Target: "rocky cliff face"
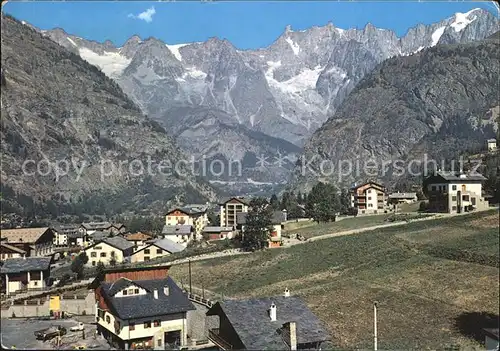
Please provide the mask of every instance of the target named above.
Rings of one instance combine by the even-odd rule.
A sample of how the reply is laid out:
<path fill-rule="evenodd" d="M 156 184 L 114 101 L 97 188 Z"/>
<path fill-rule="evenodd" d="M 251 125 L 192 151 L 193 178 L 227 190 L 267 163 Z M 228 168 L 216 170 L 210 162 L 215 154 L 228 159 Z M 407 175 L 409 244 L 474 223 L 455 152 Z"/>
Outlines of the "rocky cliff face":
<path fill-rule="evenodd" d="M 221 128 L 213 128 L 205 134 L 204 142 L 189 137 L 189 130 L 197 127 L 189 124 L 179 125 L 188 133 L 180 133 L 181 143 L 188 146 L 187 151 L 196 154 L 198 149 L 210 148 L 209 158 L 220 154 L 229 159 L 234 153 L 232 145 L 240 145 L 245 149 L 239 153 L 254 158 L 264 155 L 273 160 L 291 143 L 299 147 L 329 118 L 333 116 L 340 105 L 363 77 L 384 60 L 396 56 L 407 56 L 438 44 L 462 43 L 483 39 L 499 29 L 498 20 L 486 10 L 476 9 L 464 14 L 459 13 L 438 23 L 411 28 L 405 36 L 399 38 L 394 32 L 369 25 L 362 29 L 340 29 L 331 24 L 296 32 L 290 27 L 268 48 L 240 51 L 227 41 L 214 38 L 202 43 L 167 45 L 154 38 L 143 40 L 134 35 L 120 49 L 108 43 L 99 44 L 55 30 L 43 33 L 63 46 L 80 54 L 82 58 L 97 66 L 106 74 L 117 81 L 126 93 L 150 116 L 164 125 L 170 134 L 172 116 L 181 121 L 198 120 L 178 113 L 190 114 L 193 109 L 212 109 L 226 113 L 213 112 L 226 125 L 227 118 L 241 127 L 242 134 L 235 132 L 223 139 L 219 138 Z M 259 144 L 246 144 L 246 130 L 254 131 L 273 138 L 273 143 L 280 142 L 279 148 L 270 149 Z M 266 172 L 256 174 L 251 167 L 237 179 L 267 180 Z M 282 169 L 270 167 L 269 172 L 276 175 L 274 182 L 284 181 Z M 289 160 L 296 159 L 297 153 L 289 153 Z M 216 149 L 211 142 L 215 139 L 219 139 Z"/>
<path fill-rule="evenodd" d="M 10 17 L 2 15 L 2 94 L 1 98 L 2 204 L 14 210 L 18 207 L 25 207 L 27 203 L 49 204 L 63 211 L 116 213 L 126 209 L 138 212 L 147 208 L 162 211 L 168 206 L 183 199 L 187 201 L 207 201 L 215 198 L 214 190 L 206 183 L 197 180 L 185 164 L 181 164 L 177 170 L 173 168 L 182 160 L 189 159 L 179 149 L 174 141 L 157 122 L 147 118 L 114 81 L 76 54 L 63 48 L 34 30 Z M 107 43 L 97 45 L 94 50 L 110 48 Z M 162 162 L 165 168 L 161 169 L 154 165 Z M 52 35 L 61 35 L 61 31 L 55 31 Z"/>
<path fill-rule="evenodd" d="M 336 112 L 312 137 L 306 145 L 303 157 L 295 170 L 296 181 L 299 187 L 308 187 L 319 179 L 342 183 L 348 186 L 351 182 L 379 178 L 390 184 L 418 176 L 412 177 L 409 171 L 412 160 L 423 160 L 425 155 L 441 164 L 441 160 L 456 158 L 465 151 L 484 148 L 487 139 L 495 137 L 498 130 L 497 114 L 498 108 L 499 43 L 497 35 L 479 42 L 441 45 L 404 57 L 396 57 L 386 60 L 365 77 L 342 103 Z M 396 172 L 396 160 L 404 170 Z M 415 162 L 412 168 L 414 172 L 421 171 Z"/>

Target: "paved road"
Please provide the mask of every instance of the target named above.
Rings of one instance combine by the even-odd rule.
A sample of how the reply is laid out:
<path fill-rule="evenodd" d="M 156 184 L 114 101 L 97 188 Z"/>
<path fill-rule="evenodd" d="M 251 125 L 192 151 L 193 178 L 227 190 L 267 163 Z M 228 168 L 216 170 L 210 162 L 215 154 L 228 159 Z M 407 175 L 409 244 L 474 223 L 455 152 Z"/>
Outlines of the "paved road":
<path fill-rule="evenodd" d="M 94 339 L 95 331 L 95 326 L 90 324 L 85 324 L 86 339 L 82 340 L 82 332 L 70 332 L 69 328 L 76 325 L 78 321 L 73 319 L 49 320 L 21 319 L 3 319 L 2 323 L 0 336 L 1 340 L 2 348 L 7 349 L 14 347 L 17 349 L 36 349 L 40 350 L 55 349 L 49 340 L 45 342 L 36 340 L 34 332 L 55 325 L 65 326 L 68 330 L 68 334 L 62 337 L 63 348 L 73 348 L 74 345 L 93 345 L 97 346 L 99 350 L 108 350 L 111 348 L 102 337 L 97 336 Z"/>

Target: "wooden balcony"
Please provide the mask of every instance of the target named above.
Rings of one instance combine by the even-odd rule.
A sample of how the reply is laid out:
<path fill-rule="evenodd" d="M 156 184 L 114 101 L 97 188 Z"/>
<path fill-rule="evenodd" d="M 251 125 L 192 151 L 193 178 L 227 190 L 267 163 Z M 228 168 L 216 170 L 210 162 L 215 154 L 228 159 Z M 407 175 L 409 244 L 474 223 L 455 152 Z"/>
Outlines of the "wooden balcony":
<path fill-rule="evenodd" d="M 209 334 L 208 336 L 209 340 L 219 347 L 223 350 L 232 350 L 233 348 L 231 344 L 226 341 L 220 336 L 219 332 L 219 328 L 209 329 Z"/>

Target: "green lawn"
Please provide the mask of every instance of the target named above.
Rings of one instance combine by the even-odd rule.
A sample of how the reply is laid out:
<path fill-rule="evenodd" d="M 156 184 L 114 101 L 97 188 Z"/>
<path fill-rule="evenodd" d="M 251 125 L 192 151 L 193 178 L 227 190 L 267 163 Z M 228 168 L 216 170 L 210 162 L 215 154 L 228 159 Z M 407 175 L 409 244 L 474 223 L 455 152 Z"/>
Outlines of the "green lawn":
<path fill-rule="evenodd" d="M 498 212 L 490 211 L 464 216 L 418 222 L 348 236 L 336 237 L 283 248 L 268 250 L 249 255 L 228 257 L 192 262 L 193 285 L 232 297 L 267 296 L 279 294 L 287 287 L 295 294 L 303 297 L 311 308 L 322 320 L 331 333 L 335 345 L 342 348 L 372 348 L 372 303 L 379 300 L 379 349 L 442 349 L 450 345 L 477 346 L 477 342 L 464 336 L 458 329 L 457 322 L 467 312 L 486 312 L 498 314 L 499 304 L 498 280 L 499 268 L 482 263 L 482 255 L 494 255 L 498 262 Z M 171 268 L 171 275 L 177 280 L 187 281 L 187 265 L 178 265 Z M 469 252 L 466 260 L 447 258 L 452 252 Z"/>
<path fill-rule="evenodd" d="M 394 215 L 390 214 L 383 214 L 381 215 L 360 216 L 354 217 L 350 217 L 334 222 L 323 223 L 307 222 L 311 225 L 290 230 L 285 227 L 284 234 L 300 234 L 307 238 L 327 234 L 375 226 L 390 223 L 385 220 Z M 428 216 L 416 213 L 406 215 L 410 217 Z"/>

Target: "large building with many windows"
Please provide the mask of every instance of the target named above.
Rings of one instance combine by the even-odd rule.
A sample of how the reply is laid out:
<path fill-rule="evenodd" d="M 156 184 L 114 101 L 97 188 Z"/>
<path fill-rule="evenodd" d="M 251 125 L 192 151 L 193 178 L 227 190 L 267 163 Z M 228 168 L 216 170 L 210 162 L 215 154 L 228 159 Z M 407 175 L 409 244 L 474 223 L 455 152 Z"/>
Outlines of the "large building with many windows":
<path fill-rule="evenodd" d="M 482 191 L 482 182 L 487 179 L 482 175 L 478 173 L 449 172 L 439 171 L 424 180 L 424 193 L 427 197 L 429 201 L 428 206 L 428 210 L 434 212 L 459 213 L 480 209 L 485 209 L 489 207 L 489 202 L 483 198 Z"/>
<path fill-rule="evenodd" d="M 242 197 L 232 197 L 224 200 L 219 204 L 220 208 L 220 225 L 224 227 L 235 227 L 237 224 L 237 213 L 244 213 L 248 212 L 250 203 L 249 199 Z"/>
<path fill-rule="evenodd" d="M 386 206 L 387 197 L 386 196 L 386 190 L 383 185 L 373 182 L 368 182 L 357 186 L 353 186 L 350 190 L 351 207 L 358 215 L 384 213 Z"/>

